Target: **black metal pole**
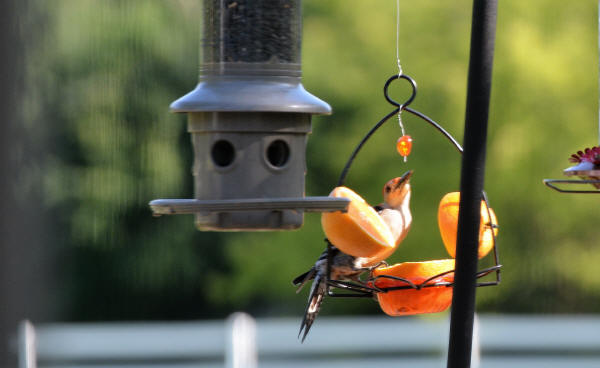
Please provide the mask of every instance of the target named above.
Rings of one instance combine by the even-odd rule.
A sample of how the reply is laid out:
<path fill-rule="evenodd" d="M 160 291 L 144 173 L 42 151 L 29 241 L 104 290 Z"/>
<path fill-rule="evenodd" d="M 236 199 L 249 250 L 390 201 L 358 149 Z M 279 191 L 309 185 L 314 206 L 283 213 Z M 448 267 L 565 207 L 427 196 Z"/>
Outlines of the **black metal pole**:
<path fill-rule="evenodd" d="M 455 280 L 453 294 L 450 329 L 450 336 L 447 367 L 452 368 L 465 368 L 470 367 L 476 290 L 476 275 L 478 264 L 478 247 L 480 219 L 480 205 L 484 180 L 488 115 L 489 107 L 497 9 L 497 0 L 474 0 L 473 7 L 466 112 L 460 189 L 461 197 L 459 208 Z"/>

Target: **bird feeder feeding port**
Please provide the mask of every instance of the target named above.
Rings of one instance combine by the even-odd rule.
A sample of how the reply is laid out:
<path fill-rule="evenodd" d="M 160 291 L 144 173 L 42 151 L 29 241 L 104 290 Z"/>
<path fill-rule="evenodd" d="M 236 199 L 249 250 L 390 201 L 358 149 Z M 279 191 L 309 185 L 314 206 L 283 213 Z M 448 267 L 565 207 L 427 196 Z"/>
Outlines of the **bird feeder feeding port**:
<path fill-rule="evenodd" d="M 277 0 L 261 3 L 244 0 L 215 0 L 202 2 L 200 76 L 197 88 L 171 104 L 171 112 L 188 113 L 188 127 L 194 150 L 194 199 L 158 199 L 149 203 L 154 215 L 194 214 L 197 229 L 223 231 L 286 230 L 299 228 L 303 223 L 303 214 L 307 211 L 338 211 L 347 209 L 348 201 L 344 199 L 324 197 L 305 197 L 306 143 L 310 132 L 312 115 L 332 113 L 330 106 L 305 90 L 301 83 L 301 44 L 302 22 L 300 0 Z"/>

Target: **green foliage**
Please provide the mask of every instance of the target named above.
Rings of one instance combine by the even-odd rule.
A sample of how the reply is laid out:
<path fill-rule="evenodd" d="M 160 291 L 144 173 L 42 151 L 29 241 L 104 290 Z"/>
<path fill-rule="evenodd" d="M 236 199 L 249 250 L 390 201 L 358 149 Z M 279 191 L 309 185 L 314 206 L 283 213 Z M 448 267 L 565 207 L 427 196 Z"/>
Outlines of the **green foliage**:
<path fill-rule="evenodd" d="M 304 227 L 300 231 L 271 233 L 201 233 L 194 230 L 192 217 L 153 219 L 146 203 L 155 198 L 188 198 L 192 195 L 191 150 L 183 116 L 169 114 L 168 103 L 192 89 L 197 79 L 199 1 L 123 1 L 59 0 L 37 4 L 46 15 L 44 31 L 28 63 L 28 97 L 24 103 L 28 129 L 46 137 L 49 153 L 31 178 L 44 190 L 44 208 L 56 232 L 53 241 L 60 264 L 62 286 L 56 294 L 63 304 L 64 319 L 91 319 L 200 318 L 225 315 L 238 308 L 258 314 L 298 314 L 303 310 L 306 290 L 297 296 L 289 281 L 310 266 L 325 247 L 318 214 L 306 214 Z M 596 196 L 560 195 L 542 186 L 542 178 L 561 177 L 571 152 L 596 144 L 598 63 L 595 2 L 533 1 L 501 1 L 499 10 L 485 186 L 500 222 L 499 247 L 504 276 L 501 286 L 481 289 L 478 294 L 479 310 L 499 312 L 597 312 L 600 307 L 600 282 L 594 271 L 600 259 L 596 225 Z M 334 115 L 314 118 L 307 159 L 307 195 L 328 195 L 351 151 L 371 126 L 393 108 L 382 97 L 383 82 L 395 72 L 395 1 L 304 0 L 303 83 L 308 90 L 332 104 Z M 381 187 L 389 179 L 413 168 L 413 228 L 391 262 L 447 258 L 437 227 L 437 207 L 442 195 L 459 188 L 460 156 L 442 136 L 420 120 L 404 112 L 402 121 L 415 143 L 407 164 L 395 153 L 395 142 L 401 131 L 393 119 L 369 140 L 352 168 L 346 183 L 374 204 L 381 200 Z M 412 106 L 439 122 L 462 142 L 472 2 L 401 1 L 400 30 L 400 55 L 404 71 L 419 83 L 419 93 Z M 379 313 L 374 302 L 361 300 L 327 301 L 324 313 Z M 392 92 L 400 100 L 408 90 L 399 82 Z"/>

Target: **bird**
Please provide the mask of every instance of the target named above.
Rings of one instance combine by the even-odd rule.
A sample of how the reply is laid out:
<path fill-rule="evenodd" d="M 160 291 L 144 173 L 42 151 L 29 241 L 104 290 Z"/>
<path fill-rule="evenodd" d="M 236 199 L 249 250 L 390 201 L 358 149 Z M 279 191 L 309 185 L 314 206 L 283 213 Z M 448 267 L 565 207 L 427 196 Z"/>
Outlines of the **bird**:
<path fill-rule="evenodd" d="M 313 280 L 309 294 L 308 301 L 298 335 L 298 339 L 302 335 L 301 343 L 305 340 L 311 327 L 319 312 L 324 297 L 328 289 L 327 260 L 331 260 L 329 279 L 343 281 L 359 281 L 359 276 L 364 272 L 376 267 L 377 265 L 368 267 L 369 259 L 361 257 L 355 257 L 341 251 L 327 240 L 328 246 L 321 254 L 313 266 L 306 272 L 293 279 L 292 284 L 297 287 L 297 294 L 309 280 Z M 378 214 L 390 229 L 397 245 L 404 240 L 412 223 L 412 216 L 410 210 L 411 187 L 410 181 L 413 171 L 409 170 L 400 177 L 389 180 L 383 187 L 383 203 L 373 206 Z"/>
<path fill-rule="evenodd" d="M 412 222 L 412 215 L 410 209 L 411 188 L 410 181 L 413 171 L 409 170 L 400 177 L 389 180 L 383 187 L 383 193 L 384 203 L 373 207 L 390 229 L 395 240 L 396 245 L 403 241 L 410 229 Z"/>

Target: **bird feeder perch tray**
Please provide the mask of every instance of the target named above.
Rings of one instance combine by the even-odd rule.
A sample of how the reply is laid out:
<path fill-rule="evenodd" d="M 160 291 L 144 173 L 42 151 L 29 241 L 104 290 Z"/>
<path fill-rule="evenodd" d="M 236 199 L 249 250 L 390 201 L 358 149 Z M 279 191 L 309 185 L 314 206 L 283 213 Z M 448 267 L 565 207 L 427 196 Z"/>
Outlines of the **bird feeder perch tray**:
<path fill-rule="evenodd" d="M 600 186 L 600 180 L 592 180 L 560 179 L 544 179 L 543 181 L 546 186 L 552 189 L 561 193 L 566 193 L 589 194 L 600 194 L 600 189 L 592 190 L 586 190 L 566 189 L 564 186 L 592 185 L 596 186 Z M 561 186 L 557 186 L 558 183 Z"/>
<path fill-rule="evenodd" d="M 309 212 L 322 212 L 347 211 L 350 200 L 346 198 L 320 197 L 305 197 L 303 198 L 267 198 L 245 199 L 211 200 L 183 199 L 159 199 L 151 201 L 149 204 L 155 216 L 183 214 L 194 214 L 204 212 L 223 212 L 244 211 L 269 210 L 273 211 L 290 210 Z"/>

